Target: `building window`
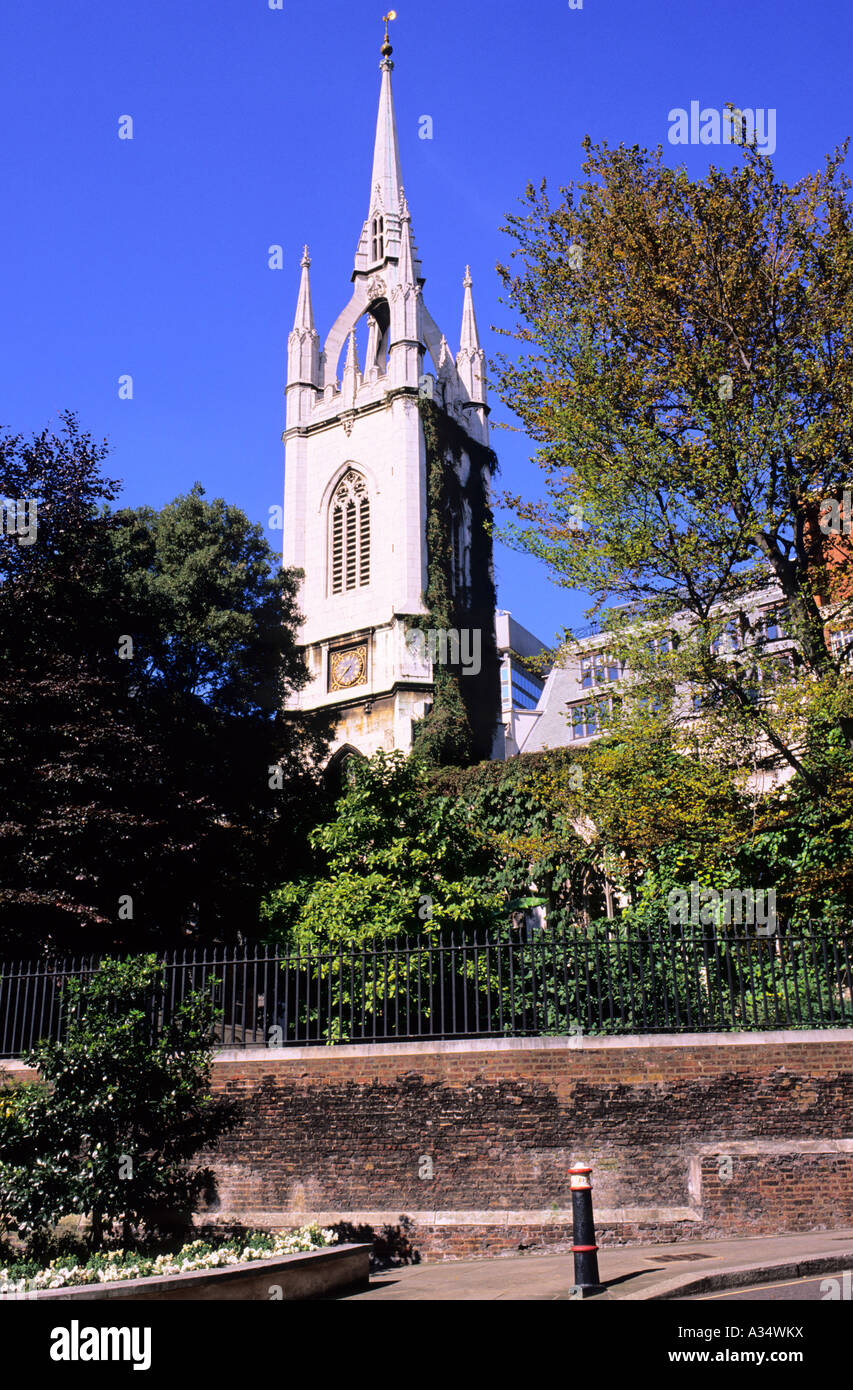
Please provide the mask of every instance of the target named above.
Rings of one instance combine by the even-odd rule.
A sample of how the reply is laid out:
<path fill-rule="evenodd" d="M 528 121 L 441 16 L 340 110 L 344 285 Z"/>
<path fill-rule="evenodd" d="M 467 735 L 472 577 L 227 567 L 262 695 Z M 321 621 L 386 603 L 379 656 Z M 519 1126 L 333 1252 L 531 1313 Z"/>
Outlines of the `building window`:
<path fill-rule="evenodd" d="M 782 607 L 766 611 L 763 617 L 764 636 L 766 641 L 774 641 L 779 640 L 785 636 L 785 611 Z"/>
<path fill-rule="evenodd" d="M 610 653 L 600 650 L 581 657 L 580 662 L 581 688 L 588 689 L 596 685 L 618 681 L 622 674 L 622 667 L 617 658 Z"/>
<path fill-rule="evenodd" d="M 376 262 L 384 260 L 384 219 L 382 215 L 378 215 L 373 218 L 372 225 L 372 261 Z"/>
<path fill-rule="evenodd" d="M 833 656 L 840 661 L 850 661 L 853 650 L 853 630 L 847 629 L 830 632 L 830 646 Z"/>
<path fill-rule="evenodd" d="M 505 708 L 536 709 L 545 684 L 511 659 L 506 659 L 501 668 L 501 681 L 502 703 Z"/>
<path fill-rule="evenodd" d="M 607 699 L 590 703 L 585 702 L 568 706 L 572 727 L 572 739 L 577 740 L 592 737 L 599 733 L 602 715 L 609 712 L 611 702 Z"/>
<path fill-rule="evenodd" d="M 512 670 L 512 690 L 513 704 L 518 707 L 532 709 L 537 708 L 544 684 L 527 674 L 513 665 Z"/>
<path fill-rule="evenodd" d="M 711 654 L 716 657 L 739 650 L 740 646 L 740 627 L 737 618 L 731 618 L 726 624 L 724 628 L 710 643 Z"/>
<path fill-rule="evenodd" d="M 330 524 L 330 590 L 334 594 L 366 586 L 370 583 L 370 506 L 364 476 L 350 469 L 335 489 L 331 505 Z"/>

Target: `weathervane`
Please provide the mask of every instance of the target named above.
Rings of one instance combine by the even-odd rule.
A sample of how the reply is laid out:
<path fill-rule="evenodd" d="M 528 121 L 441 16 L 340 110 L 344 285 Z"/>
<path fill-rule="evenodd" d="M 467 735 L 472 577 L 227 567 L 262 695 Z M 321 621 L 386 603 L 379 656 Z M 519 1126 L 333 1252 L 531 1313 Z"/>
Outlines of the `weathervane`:
<path fill-rule="evenodd" d="M 383 57 L 388 59 L 393 51 L 392 47 L 389 41 L 388 25 L 390 21 L 396 20 L 397 16 L 396 11 L 392 9 L 382 18 L 385 26 L 384 42 L 381 51 Z"/>

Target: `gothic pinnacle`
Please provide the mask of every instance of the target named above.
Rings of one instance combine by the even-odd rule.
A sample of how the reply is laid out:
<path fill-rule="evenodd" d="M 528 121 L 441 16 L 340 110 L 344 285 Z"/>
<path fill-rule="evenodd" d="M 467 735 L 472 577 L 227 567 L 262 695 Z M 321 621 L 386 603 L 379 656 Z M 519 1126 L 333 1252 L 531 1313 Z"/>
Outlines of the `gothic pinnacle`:
<path fill-rule="evenodd" d="M 347 351 L 344 371 L 358 374 L 360 369 L 359 366 L 357 346 L 355 331 L 353 328 L 348 335 Z"/>
<path fill-rule="evenodd" d="M 462 350 L 468 349 L 479 350 L 480 343 L 473 302 L 472 289 L 473 282 L 470 272 L 470 266 L 466 266 L 465 276 L 463 281 L 464 291 L 462 324 L 460 346 Z"/>
<path fill-rule="evenodd" d="M 309 269 L 311 261 L 306 244 L 301 261 L 301 276 L 299 293 L 294 323 L 294 330 L 306 329 L 314 331 L 315 327 L 311 295 Z"/>

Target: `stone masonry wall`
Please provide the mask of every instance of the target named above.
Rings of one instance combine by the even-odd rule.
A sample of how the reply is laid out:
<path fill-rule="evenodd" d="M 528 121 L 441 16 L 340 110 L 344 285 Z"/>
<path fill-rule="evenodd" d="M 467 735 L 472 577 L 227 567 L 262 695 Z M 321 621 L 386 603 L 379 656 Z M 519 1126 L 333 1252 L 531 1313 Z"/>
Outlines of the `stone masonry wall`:
<path fill-rule="evenodd" d="M 241 1100 L 244 1120 L 212 1156 L 218 1191 L 205 1219 L 277 1226 L 345 1222 L 362 1237 L 378 1239 L 381 1252 L 428 1259 L 508 1253 L 531 1248 L 567 1249 L 571 1242 L 571 1203 L 567 1170 L 578 1159 L 592 1163 L 597 1226 L 600 1243 L 753 1235 L 853 1226 L 853 1036 L 838 1032 L 601 1039 L 560 1038 L 289 1049 L 222 1054 L 215 1065 L 215 1085 Z"/>
<path fill-rule="evenodd" d="M 525 1249 L 566 1250 L 572 1242 L 568 1167 L 580 1160 L 592 1163 L 597 1234 L 601 1244 L 757 1235 L 853 1226 L 853 1034 L 839 1031 L 612 1038 L 548 1038 L 255 1050 L 219 1053 L 212 1084 L 241 1102 L 243 1120 L 207 1159 L 215 1171 L 215 1192 L 199 1223 L 280 1228 L 307 1224 L 342 1225 L 349 1239 L 372 1240 L 380 1256 L 409 1260 L 512 1254 Z M 33 1076 L 19 1063 L 5 1063 L 9 1078 Z"/>

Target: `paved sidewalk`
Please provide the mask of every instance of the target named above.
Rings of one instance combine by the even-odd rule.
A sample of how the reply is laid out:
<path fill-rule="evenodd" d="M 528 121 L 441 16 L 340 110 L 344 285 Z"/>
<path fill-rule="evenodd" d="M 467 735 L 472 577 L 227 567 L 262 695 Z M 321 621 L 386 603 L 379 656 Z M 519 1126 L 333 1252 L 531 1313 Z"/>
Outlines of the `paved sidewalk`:
<path fill-rule="evenodd" d="M 599 1271 L 607 1292 L 588 1302 L 656 1299 L 683 1297 L 720 1288 L 735 1287 L 810 1274 L 835 1274 L 840 1270 L 853 1268 L 853 1230 L 845 1230 L 725 1241 L 605 1247 L 599 1251 Z M 539 1301 L 566 1300 L 573 1281 L 573 1256 L 532 1254 L 471 1261 L 446 1261 L 384 1271 L 371 1277 L 371 1289 L 348 1297 L 352 1300 L 459 1301 Z"/>

